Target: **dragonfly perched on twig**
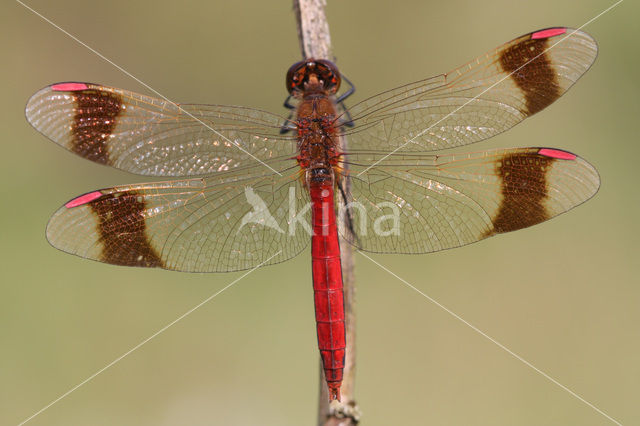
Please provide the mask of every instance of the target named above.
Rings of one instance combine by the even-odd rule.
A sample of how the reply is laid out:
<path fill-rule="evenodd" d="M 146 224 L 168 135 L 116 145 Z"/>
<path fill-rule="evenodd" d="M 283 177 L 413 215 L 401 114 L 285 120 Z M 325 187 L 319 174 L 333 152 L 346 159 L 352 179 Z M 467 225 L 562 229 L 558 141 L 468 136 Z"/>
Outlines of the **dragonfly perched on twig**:
<path fill-rule="evenodd" d="M 587 71 L 597 56 L 596 42 L 584 32 L 557 27 L 525 34 L 452 71 L 372 96 L 347 110 L 337 96 L 342 78 L 335 64 L 325 60 L 308 59 L 294 64 L 287 73 L 287 88 L 295 103 L 295 115 L 288 118 L 255 109 L 233 106 L 178 104 L 102 85 L 74 82 L 53 84 L 37 92 L 26 104 L 26 118 L 41 133 L 81 157 L 137 174 L 180 179 L 114 187 L 93 191 L 72 199 L 56 212 L 46 228 L 50 244 L 68 253 L 112 264 L 203 272 L 228 272 L 281 262 L 298 255 L 312 240 L 312 271 L 319 346 L 331 399 L 339 399 L 345 351 L 344 305 L 336 210 L 345 209 L 344 239 L 361 250 L 380 253 L 426 253 L 465 245 L 494 235 L 534 225 L 573 208 L 596 194 L 600 180 L 595 168 L 576 155 L 560 149 L 543 147 L 502 149 L 462 154 L 443 154 L 438 151 L 484 140 L 504 131 L 553 103 Z M 351 179 L 350 192 L 342 186 L 346 175 Z M 348 137 L 348 149 L 341 149 L 340 139 Z"/>

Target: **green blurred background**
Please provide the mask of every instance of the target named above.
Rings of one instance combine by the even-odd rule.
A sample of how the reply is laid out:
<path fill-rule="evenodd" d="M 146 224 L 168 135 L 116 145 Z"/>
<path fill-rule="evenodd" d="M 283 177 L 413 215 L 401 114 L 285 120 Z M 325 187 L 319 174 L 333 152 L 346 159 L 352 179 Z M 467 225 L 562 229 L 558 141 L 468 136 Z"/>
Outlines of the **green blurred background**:
<path fill-rule="evenodd" d="M 595 65 L 572 91 L 547 110 L 499 137 L 472 148 L 552 145 L 578 153 L 598 167 L 603 185 L 594 200 L 548 223 L 452 251 L 422 256 L 379 256 L 375 259 L 624 424 L 640 424 L 640 289 L 638 260 L 640 197 L 638 189 L 639 52 L 638 3 L 628 0 L 584 29 L 597 39 L 601 51 Z M 242 274 L 189 274 L 108 266 L 64 254 L 47 245 L 43 231 L 50 214 L 71 197 L 96 188 L 145 180 L 84 161 L 49 142 L 26 123 L 22 110 L 29 95 L 51 82 L 73 80 L 97 82 L 147 93 L 145 88 L 17 3 L 5 1 L 0 12 L 3 94 L 0 156 L 2 163 L 0 342 L 0 425 L 20 422 Z M 32 425 L 303 425 L 315 422 L 318 387 L 318 358 L 314 328 L 309 252 L 290 261 L 258 270 L 32 420 Z M 366 425 L 611 425 L 608 420 L 364 258 L 357 255 L 357 397 Z M 300 55 L 290 0 L 218 2 L 130 1 L 101 2 L 32 0 L 28 4 L 166 96 L 176 101 L 246 105 L 283 113 L 284 72 Z M 554 25 L 580 26 L 613 3 L 609 1 L 374 1 L 356 0 L 327 5 L 337 65 L 357 86 L 356 99 L 449 70 L 522 33 Z"/>

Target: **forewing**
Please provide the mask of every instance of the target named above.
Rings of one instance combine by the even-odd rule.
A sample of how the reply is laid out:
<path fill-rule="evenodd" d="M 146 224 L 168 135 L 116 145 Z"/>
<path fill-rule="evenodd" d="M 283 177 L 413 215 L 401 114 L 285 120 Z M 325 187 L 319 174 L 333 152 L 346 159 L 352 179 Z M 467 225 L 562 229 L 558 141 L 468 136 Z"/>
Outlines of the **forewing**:
<path fill-rule="evenodd" d="M 427 253 L 465 245 L 499 233 L 512 231 L 534 225 L 571 209 L 592 197 L 599 188 L 599 177 L 595 168 L 579 157 L 561 150 L 541 148 L 519 148 L 475 153 L 440 156 L 429 156 L 417 154 L 396 154 L 383 158 L 376 154 L 353 154 L 348 156 L 351 178 L 350 218 L 354 235 L 343 236 L 361 250 L 384 253 Z M 367 164 L 380 162 L 363 174 L 357 175 Z"/>
<path fill-rule="evenodd" d="M 294 256 L 306 247 L 311 237 L 302 226 L 290 228 L 290 211 L 303 222 L 308 223 L 307 194 L 302 188 L 296 170 L 282 170 L 282 176 L 271 174 L 247 176 L 242 173 L 224 172 L 211 177 L 115 187 L 92 192 L 73 199 L 55 213 L 47 226 L 47 237 L 50 243 L 60 250 L 86 258 L 119 265 L 163 268 L 173 270 L 197 272 L 224 272 L 248 269 L 261 265 L 278 263 Z"/>
<path fill-rule="evenodd" d="M 547 107 L 568 90 L 590 67 L 597 55 L 597 43 L 586 33 L 566 28 L 551 28 L 524 35 L 448 73 L 391 90 L 366 100 L 350 109 L 353 127 L 343 130 L 348 135 L 349 151 L 370 150 L 393 151 L 429 151 L 456 147 L 484 140 L 510 128 L 527 117 Z"/>
<path fill-rule="evenodd" d="M 26 107 L 26 118 L 37 130 L 66 149 L 97 163 L 109 165 L 133 173 L 152 176 L 186 176 L 201 175 L 269 161 L 275 158 L 295 155 L 295 140 L 289 135 L 279 135 L 285 120 L 277 115 L 249 108 L 212 105 L 182 105 L 120 89 L 89 83 L 59 83 L 44 88 L 30 98 Z"/>

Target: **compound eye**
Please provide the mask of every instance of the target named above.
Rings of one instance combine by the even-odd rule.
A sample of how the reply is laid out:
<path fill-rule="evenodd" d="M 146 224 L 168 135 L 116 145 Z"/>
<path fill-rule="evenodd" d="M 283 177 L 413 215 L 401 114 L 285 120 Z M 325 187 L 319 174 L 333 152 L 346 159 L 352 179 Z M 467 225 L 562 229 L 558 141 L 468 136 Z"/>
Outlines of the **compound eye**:
<path fill-rule="evenodd" d="M 324 83 L 324 88 L 332 94 L 336 93 L 340 87 L 341 81 L 340 73 L 336 65 L 330 61 L 326 60 L 317 60 L 318 68 L 322 70 L 319 73 Z"/>
<path fill-rule="evenodd" d="M 286 84 L 287 90 L 291 95 L 297 89 L 299 89 L 303 84 L 303 78 L 307 64 L 307 61 L 300 61 L 293 64 L 289 69 L 287 73 L 286 80 Z"/>
<path fill-rule="evenodd" d="M 287 73 L 286 82 L 286 86 L 289 93 L 294 96 L 304 90 L 304 86 L 311 75 L 315 75 L 316 78 L 322 81 L 323 88 L 331 94 L 335 94 L 338 90 L 340 86 L 340 74 L 337 68 L 332 62 L 325 60 L 310 60 L 297 62 L 290 67 Z"/>

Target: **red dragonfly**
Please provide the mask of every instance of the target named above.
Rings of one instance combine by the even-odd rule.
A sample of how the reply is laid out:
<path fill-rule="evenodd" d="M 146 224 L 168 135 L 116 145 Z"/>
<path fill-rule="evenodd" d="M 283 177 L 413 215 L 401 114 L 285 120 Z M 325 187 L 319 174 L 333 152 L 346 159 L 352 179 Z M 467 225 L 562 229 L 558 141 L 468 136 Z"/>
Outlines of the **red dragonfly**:
<path fill-rule="evenodd" d="M 287 260 L 299 254 L 312 240 L 312 270 L 318 340 L 330 397 L 339 400 L 345 353 L 345 332 L 341 266 L 336 211 L 345 211 L 344 238 L 360 250 L 381 253 L 426 253 L 465 245 L 485 238 L 534 225 L 575 207 L 593 196 L 599 188 L 599 175 L 589 163 L 568 151 L 542 147 L 503 149 L 461 154 L 432 153 L 487 139 L 506 130 L 555 101 L 587 71 L 597 56 L 597 44 L 584 32 L 555 27 L 523 35 L 450 72 L 375 95 L 346 110 L 338 94 L 342 75 L 330 61 L 309 59 L 292 65 L 286 76 L 287 89 L 297 104 L 295 116 L 287 118 L 254 109 L 232 106 L 179 104 L 102 85 L 73 82 L 53 84 L 37 92 L 26 104 L 26 118 L 41 134 L 86 159 L 141 175 L 182 177 L 178 180 L 121 186 L 93 191 L 72 199 L 53 215 L 45 232 L 52 246 L 81 257 L 119 265 L 162 268 L 181 271 L 220 272 L 244 270 Z M 345 188 L 345 176 L 350 177 L 350 188 Z"/>

